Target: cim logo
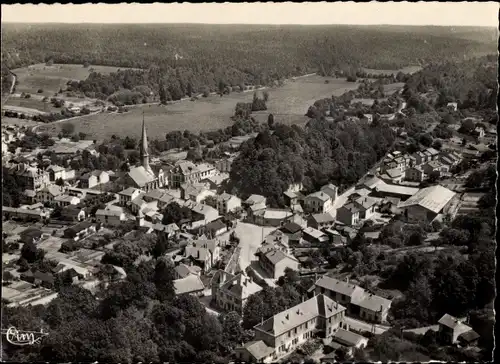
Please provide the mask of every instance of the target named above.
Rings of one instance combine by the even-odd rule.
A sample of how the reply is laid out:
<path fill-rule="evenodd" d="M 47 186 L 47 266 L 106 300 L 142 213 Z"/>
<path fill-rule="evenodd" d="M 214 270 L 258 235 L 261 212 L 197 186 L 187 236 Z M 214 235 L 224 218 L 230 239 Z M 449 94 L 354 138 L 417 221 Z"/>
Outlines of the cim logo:
<path fill-rule="evenodd" d="M 19 346 L 39 344 L 41 342 L 42 338 L 48 335 L 48 333 L 45 333 L 42 328 L 40 331 L 27 331 L 19 330 L 14 327 L 10 327 L 10 328 L 6 330 L 2 329 L 2 334 L 6 335 L 6 340 L 13 345 L 17 345 Z"/>

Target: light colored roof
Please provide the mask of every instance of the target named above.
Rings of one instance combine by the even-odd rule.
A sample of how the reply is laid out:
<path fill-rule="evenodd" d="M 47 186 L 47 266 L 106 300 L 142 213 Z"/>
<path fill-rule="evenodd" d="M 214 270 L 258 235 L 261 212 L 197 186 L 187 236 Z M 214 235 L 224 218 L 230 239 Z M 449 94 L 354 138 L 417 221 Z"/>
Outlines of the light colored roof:
<path fill-rule="evenodd" d="M 120 195 L 131 196 L 135 193 L 137 192 L 135 191 L 141 191 L 136 188 L 130 187 L 124 190 L 119 192 Z"/>
<path fill-rule="evenodd" d="M 427 151 L 432 155 L 438 155 L 439 153 L 436 149 L 432 148 L 428 148 Z"/>
<path fill-rule="evenodd" d="M 200 278 L 196 275 L 188 275 L 187 277 L 179 279 L 173 281 L 174 286 L 176 295 L 178 295 L 195 292 L 202 291 L 205 289 L 204 285 Z"/>
<path fill-rule="evenodd" d="M 442 325 L 450 328 L 454 330 L 458 329 L 463 332 L 466 332 L 473 329 L 466 325 L 458 319 L 448 314 L 444 314 L 438 322 L 438 323 Z"/>
<path fill-rule="evenodd" d="M 265 254 L 266 258 L 271 262 L 273 266 L 284 260 L 288 260 L 290 261 L 297 262 L 298 261 L 290 256 L 289 256 L 280 250 L 276 249 L 268 250 Z"/>
<path fill-rule="evenodd" d="M 191 207 L 191 209 L 192 211 L 205 216 L 209 215 L 218 216 L 218 211 L 212 207 L 208 205 L 204 204 L 195 204 L 195 205 Z"/>
<path fill-rule="evenodd" d="M 311 227 L 308 227 L 303 230 L 303 233 L 308 235 L 316 239 L 327 238 L 326 234 L 321 231 L 318 230 Z"/>
<path fill-rule="evenodd" d="M 229 179 L 229 174 L 227 173 L 221 173 L 219 174 L 205 178 L 202 180 L 206 180 L 211 182 L 215 184 L 215 185 L 219 185 L 226 180 Z"/>
<path fill-rule="evenodd" d="M 224 192 L 224 193 L 218 196 L 218 200 L 224 201 L 228 201 L 234 198 L 237 199 L 239 199 L 235 196 L 230 194 Z"/>
<path fill-rule="evenodd" d="M 386 193 L 392 193 L 407 196 L 411 196 L 418 192 L 420 190 L 417 188 L 409 187 L 390 184 L 384 183 L 379 183 L 375 188 L 376 191 Z"/>
<path fill-rule="evenodd" d="M 147 183 L 153 182 L 156 178 L 153 174 L 149 173 L 143 166 L 139 166 L 134 168 L 131 168 L 127 175 L 140 187 L 144 187 Z"/>
<path fill-rule="evenodd" d="M 262 290 L 262 287 L 257 284 L 250 278 L 244 273 L 239 273 L 239 274 L 225 282 L 222 286 L 221 289 L 242 300 L 243 300 L 258 292 Z"/>
<path fill-rule="evenodd" d="M 319 214 L 313 214 L 312 217 L 317 223 L 321 223 L 334 222 L 335 220 L 335 218 L 329 213 L 321 213 Z"/>
<path fill-rule="evenodd" d="M 198 171 L 198 170 L 197 166 L 193 163 L 189 161 L 183 161 L 185 160 L 176 162 L 176 166 L 179 167 L 180 171 L 183 175 L 187 175 Z"/>
<path fill-rule="evenodd" d="M 202 269 L 197 266 L 189 266 L 185 264 L 182 263 L 175 267 L 175 270 L 181 278 L 184 278 L 191 274 L 197 274 Z"/>
<path fill-rule="evenodd" d="M 365 210 L 370 208 L 378 202 L 378 199 L 368 196 L 363 196 L 365 197 L 361 197 L 355 200 L 355 203 L 361 207 Z"/>
<path fill-rule="evenodd" d="M 362 184 L 365 186 L 369 189 L 371 190 L 372 189 L 379 185 L 385 183 L 377 177 L 373 177 L 371 178 Z"/>
<path fill-rule="evenodd" d="M 334 340 L 346 346 L 351 347 L 357 346 L 360 342 L 364 341 L 367 339 L 365 337 L 350 331 L 349 331 L 339 328 L 335 333 L 332 338 L 332 340 Z"/>
<path fill-rule="evenodd" d="M 255 329 L 267 332 L 276 337 L 286 332 L 319 316 L 328 318 L 347 309 L 326 296 L 321 294 L 313 297 L 291 308 L 285 310 L 277 314 L 260 324 L 255 326 Z"/>
<path fill-rule="evenodd" d="M 325 193 L 331 197 L 331 198 L 335 198 L 337 194 L 338 188 L 334 185 L 330 183 L 321 187 L 321 191 Z"/>
<path fill-rule="evenodd" d="M 439 161 L 435 160 L 431 160 L 433 161 L 430 161 L 424 164 L 424 166 L 428 166 L 432 168 L 433 169 L 438 169 L 442 165 Z"/>
<path fill-rule="evenodd" d="M 331 197 L 326 192 L 320 191 L 316 191 L 318 192 L 314 192 L 306 196 L 306 199 L 315 198 L 320 200 L 324 202 L 328 201 Z"/>
<path fill-rule="evenodd" d="M 253 194 L 246 200 L 245 201 L 246 204 L 257 204 L 264 203 L 265 205 L 266 199 L 264 196 Z"/>
<path fill-rule="evenodd" d="M 180 230 L 180 229 L 175 223 L 167 224 L 169 225 L 164 225 L 160 223 L 157 223 L 153 225 L 153 229 L 156 231 L 160 231 L 168 233 L 173 233 Z"/>
<path fill-rule="evenodd" d="M 385 311 L 389 308 L 392 302 L 389 300 L 379 296 L 364 291 L 364 295 L 354 297 L 351 302 L 352 303 L 359 306 L 364 308 L 378 313 L 381 309 Z"/>
<path fill-rule="evenodd" d="M 403 174 L 401 170 L 398 168 L 392 168 L 387 170 L 386 169 L 386 174 L 391 178 L 395 178 L 401 176 Z"/>
<path fill-rule="evenodd" d="M 66 195 L 59 195 L 54 198 L 55 202 L 56 201 L 70 202 L 70 203 L 76 200 L 79 200 L 79 198 L 74 196 Z"/>
<path fill-rule="evenodd" d="M 319 278 L 315 285 L 319 287 L 351 297 L 351 299 L 355 297 L 360 297 L 364 295 L 364 290 L 360 287 L 356 285 L 345 282 L 328 276 L 324 276 Z"/>
<path fill-rule="evenodd" d="M 425 188 L 419 191 L 411 197 L 406 201 L 402 202 L 398 207 L 402 208 L 411 206 L 418 205 L 435 213 L 439 213 L 448 202 L 455 196 L 455 192 L 448 189 L 439 185 L 429 187 Z"/>
<path fill-rule="evenodd" d="M 59 186 L 53 185 L 49 185 L 47 186 L 40 191 L 43 192 L 47 192 L 54 196 L 57 196 L 62 194 L 63 193 L 63 189 Z"/>
<path fill-rule="evenodd" d="M 264 218 L 267 219 L 284 219 L 288 217 L 292 216 L 292 212 L 286 210 L 272 209 L 266 209 L 266 211 L 264 213 Z"/>
<path fill-rule="evenodd" d="M 252 341 L 248 342 L 243 346 L 256 360 L 260 360 L 270 355 L 274 352 L 275 349 L 266 345 L 262 340 L 258 340 L 260 341 Z"/>
<path fill-rule="evenodd" d="M 100 209 L 96 211 L 96 216 L 111 216 L 120 217 L 123 213 L 124 212 L 113 210 L 108 210 Z"/>

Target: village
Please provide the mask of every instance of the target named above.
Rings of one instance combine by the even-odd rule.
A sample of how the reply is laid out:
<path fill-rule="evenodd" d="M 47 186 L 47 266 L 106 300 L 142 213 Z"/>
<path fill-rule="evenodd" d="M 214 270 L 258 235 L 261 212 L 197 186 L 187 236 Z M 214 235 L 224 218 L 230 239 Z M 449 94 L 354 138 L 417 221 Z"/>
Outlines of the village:
<path fill-rule="evenodd" d="M 475 209 L 481 194 L 469 192 L 465 185 L 470 174 L 478 167 L 481 156 L 496 139 L 496 130 L 476 129 L 477 135 L 471 142 L 456 137 L 444 142 L 440 149 L 422 146 L 414 153 L 406 153 L 404 138 L 400 138 L 394 148 L 354 186 L 341 190 L 331 182 L 312 193 L 304 194 L 302 184 L 292 184 L 284 194 L 287 208 L 271 208 L 264 196 L 254 194 L 244 198 L 228 193 L 225 187 L 240 145 L 254 135 L 232 138 L 229 143 L 232 150 L 213 163 L 195 163 L 189 160 L 165 161 L 149 155 L 147 126 L 143 119 L 139 147 L 139 162 L 127 170 L 77 170 L 60 166 L 45 160 L 42 166 L 37 155 L 44 149 L 39 146 L 33 151 L 13 150 L 8 144 L 26 137 L 27 127 L 2 126 L 2 160 L 5 172 L 23 181 L 22 204 L 18 207 L 2 207 L 3 244 L 9 248 L 2 256 L 4 268 L 2 296 L 12 306 L 47 304 L 58 295 L 56 288 L 61 276 L 91 291 L 127 276 L 125 266 L 101 262 L 102 258 L 119 242 L 142 244 L 145 240 L 160 241 L 163 247 L 160 253 L 175 266 L 175 289 L 177 295 L 188 294 L 196 296 L 213 315 L 236 310 L 241 316 L 250 297 L 267 287 L 273 287 L 291 271 L 314 282 L 298 306 L 284 307 L 282 312 L 254 326 L 255 338 L 235 350 L 237 360 L 271 362 L 285 359 L 310 340 L 317 339 L 334 354 L 307 353 L 326 363 L 337 357 L 339 349 L 348 357 L 367 346 L 370 338 L 391 329 L 388 316 L 394 297 L 386 292 L 374 292 L 362 286 L 362 282 L 332 268 L 324 254 L 348 246 L 358 235 L 377 244 L 383 227 L 396 219 L 410 223 L 432 225 L 451 220 L 458 214 Z M 430 330 L 438 331 L 448 345 L 474 346 L 479 336 L 465 319 L 445 314 Z M 55 138 L 49 149 L 61 157 L 70 159 L 81 158 L 84 151 L 92 155 L 98 154 L 94 141 Z M 388 254 L 407 251 L 433 251 L 446 248 L 432 243 L 439 234 L 439 229 L 418 246 L 386 249 Z M 152 258 L 146 248 L 132 264 Z M 49 268 L 38 265 L 40 261 L 49 261 Z M 373 115 L 365 116 L 365 122 L 372 122 Z M 399 104 L 397 114 L 407 105 Z M 391 121 L 392 115 L 381 117 Z"/>

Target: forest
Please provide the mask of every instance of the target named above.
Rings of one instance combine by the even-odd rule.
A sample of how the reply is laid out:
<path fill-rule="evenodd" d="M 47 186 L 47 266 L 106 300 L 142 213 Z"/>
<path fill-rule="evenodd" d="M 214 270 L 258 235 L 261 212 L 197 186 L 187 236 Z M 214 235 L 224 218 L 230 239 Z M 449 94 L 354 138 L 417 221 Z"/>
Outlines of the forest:
<path fill-rule="evenodd" d="M 341 121 L 333 124 L 322 119 L 312 119 L 305 129 L 295 125 L 290 126 L 277 123 L 273 126 L 273 130 L 266 130 L 258 134 L 256 138 L 243 143 L 240 154 L 233 163 L 230 175 L 233 187 L 243 195 L 260 194 L 267 197 L 270 205 L 277 206 L 284 206 L 283 193 L 291 183 L 302 183 L 306 191 L 313 191 L 330 182 L 336 184 L 341 189 L 353 184 L 371 168 L 375 162 L 383 156 L 392 145 L 395 139 L 394 133 L 388 126 L 374 127 L 361 123 Z"/>
<path fill-rule="evenodd" d="M 454 60 L 481 54 L 496 52 L 494 35 L 494 29 L 472 29 L 456 35 L 447 28 L 410 32 L 404 32 L 397 27 L 323 26 L 271 26 L 228 25 L 220 26 L 178 24 L 168 25 L 42 25 L 2 24 L 2 64 L 7 67 L 2 69 L 2 78 L 7 70 L 43 62 L 90 65 L 105 65 L 135 69 L 124 70 L 108 75 L 93 73 L 85 80 L 74 86 L 90 97 L 105 98 L 123 89 L 130 90 L 147 87 L 157 94 L 163 93 L 174 100 L 207 90 L 220 91 L 221 84 L 233 87 L 247 84 L 254 85 L 268 85 L 286 78 L 317 71 L 325 75 L 331 75 L 340 70 L 352 76 L 362 67 L 393 70 L 410 65 L 422 65 L 442 59 Z"/>

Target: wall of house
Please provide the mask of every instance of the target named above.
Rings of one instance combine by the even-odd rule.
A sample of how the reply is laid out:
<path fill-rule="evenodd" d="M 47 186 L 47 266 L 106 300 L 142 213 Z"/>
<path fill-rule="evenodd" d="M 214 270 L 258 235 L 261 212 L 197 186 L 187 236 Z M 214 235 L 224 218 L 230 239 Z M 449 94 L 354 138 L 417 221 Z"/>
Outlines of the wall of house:
<path fill-rule="evenodd" d="M 288 268 L 298 271 L 299 267 L 299 263 L 288 259 L 286 259 L 277 263 L 274 268 L 274 276 L 273 278 L 277 279 L 285 274 L 285 269 Z"/>
<path fill-rule="evenodd" d="M 337 209 L 337 212 L 336 219 L 346 225 L 355 225 L 357 219 L 355 218 L 356 216 L 346 209 L 341 207 L 342 208 Z"/>
<path fill-rule="evenodd" d="M 276 338 L 276 345 L 275 347 L 278 358 L 280 358 L 296 350 L 300 346 L 306 342 L 313 337 L 313 331 L 321 324 L 319 316 L 288 331 L 281 335 Z"/>

